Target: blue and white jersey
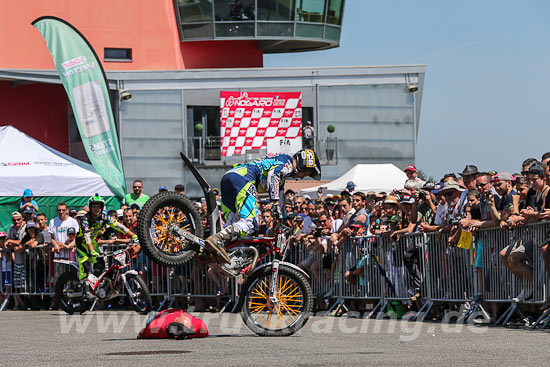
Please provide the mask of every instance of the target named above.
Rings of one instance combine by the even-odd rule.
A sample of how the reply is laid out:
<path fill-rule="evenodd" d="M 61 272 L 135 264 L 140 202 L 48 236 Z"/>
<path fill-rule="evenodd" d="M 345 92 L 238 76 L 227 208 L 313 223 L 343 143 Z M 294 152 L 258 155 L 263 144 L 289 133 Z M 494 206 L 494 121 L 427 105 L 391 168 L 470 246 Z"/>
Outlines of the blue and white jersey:
<path fill-rule="evenodd" d="M 233 172 L 237 172 L 247 180 L 253 182 L 259 191 L 268 192 L 271 200 L 274 201 L 279 200 L 279 187 L 283 179 L 290 176 L 293 171 L 293 159 L 290 155 L 283 154 L 277 155 L 269 155 L 262 159 L 257 159 L 253 161 L 237 165 L 232 170 Z"/>

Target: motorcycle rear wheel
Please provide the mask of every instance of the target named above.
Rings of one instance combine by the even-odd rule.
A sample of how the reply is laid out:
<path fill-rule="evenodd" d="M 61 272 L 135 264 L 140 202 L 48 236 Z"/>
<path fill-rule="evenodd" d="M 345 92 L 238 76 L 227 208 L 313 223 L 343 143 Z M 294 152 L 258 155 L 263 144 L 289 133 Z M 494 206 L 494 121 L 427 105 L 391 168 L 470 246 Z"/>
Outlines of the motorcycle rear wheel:
<path fill-rule="evenodd" d="M 294 334 L 302 328 L 310 317 L 313 306 L 313 292 L 305 276 L 293 268 L 282 265 L 279 269 L 279 290 L 276 295 L 278 302 L 274 303 L 269 300 L 269 289 L 271 284 L 272 268 L 268 266 L 253 274 L 246 282 L 240 297 L 245 297 L 241 312 L 242 319 L 250 330 L 261 336 L 288 336 Z"/>
<path fill-rule="evenodd" d="M 149 257 L 156 263 L 163 266 L 175 266 L 183 264 L 191 259 L 198 251 L 198 245 L 170 234 L 170 228 L 175 225 L 184 230 L 202 239 L 204 232 L 200 217 L 193 203 L 182 195 L 175 192 L 161 192 L 151 197 L 145 204 L 139 214 L 137 232 L 141 246 Z"/>
<path fill-rule="evenodd" d="M 90 308 L 91 303 L 85 300 L 83 296 L 76 298 L 69 297 L 70 292 L 83 292 L 80 288 L 80 282 L 76 273 L 71 270 L 60 275 L 55 284 L 55 295 L 58 306 L 70 315 L 77 313 L 82 314 Z"/>

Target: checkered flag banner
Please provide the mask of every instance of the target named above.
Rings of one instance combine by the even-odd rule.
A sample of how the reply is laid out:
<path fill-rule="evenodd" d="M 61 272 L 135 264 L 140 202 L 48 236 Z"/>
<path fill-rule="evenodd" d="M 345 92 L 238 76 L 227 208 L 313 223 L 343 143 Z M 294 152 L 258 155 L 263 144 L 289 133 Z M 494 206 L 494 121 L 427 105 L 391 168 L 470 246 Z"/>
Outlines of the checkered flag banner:
<path fill-rule="evenodd" d="M 220 101 L 222 148 L 222 156 L 230 156 L 244 154 L 249 150 L 256 150 L 264 148 L 276 147 L 277 152 L 268 151 L 268 153 L 278 153 L 287 151 L 296 151 L 301 149 L 302 123 L 302 96 L 300 92 L 286 92 L 282 93 L 262 92 L 238 92 L 222 91 Z"/>

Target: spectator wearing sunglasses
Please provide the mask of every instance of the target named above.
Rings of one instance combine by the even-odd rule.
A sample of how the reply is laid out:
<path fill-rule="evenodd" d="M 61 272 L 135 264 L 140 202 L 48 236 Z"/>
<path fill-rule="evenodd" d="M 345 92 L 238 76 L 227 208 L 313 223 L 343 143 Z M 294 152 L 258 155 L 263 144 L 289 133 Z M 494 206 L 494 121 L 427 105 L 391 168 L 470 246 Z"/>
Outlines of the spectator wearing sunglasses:
<path fill-rule="evenodd" d="M 135 203 L 141 208 L 142 208 L 146 201 L 149 200 L 149 196 L 143 192 L 143 184 L 142 180 L 136 179 L 133 183 L 132 188 L 133 186 L 133 192 L 126 195 L 123 202 L 129 206 Z"/>

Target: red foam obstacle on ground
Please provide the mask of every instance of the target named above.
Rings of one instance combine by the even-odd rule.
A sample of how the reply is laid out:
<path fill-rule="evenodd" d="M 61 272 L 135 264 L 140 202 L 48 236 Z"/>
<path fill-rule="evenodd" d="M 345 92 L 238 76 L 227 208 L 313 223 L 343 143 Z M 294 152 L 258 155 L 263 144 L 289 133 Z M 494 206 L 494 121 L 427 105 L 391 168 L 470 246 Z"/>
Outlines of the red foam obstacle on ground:
<path fill-rule="evenodd" d="M 166 339 L 170 338 L 175 339 L 182 339 L 203 338 L 209 335 L 206 324 L 201 320 L 179 309 L 170 309 L 160 312 L 148 321 L 146 327 L 141 330 L 138 335 L 138 339 Z"/>

